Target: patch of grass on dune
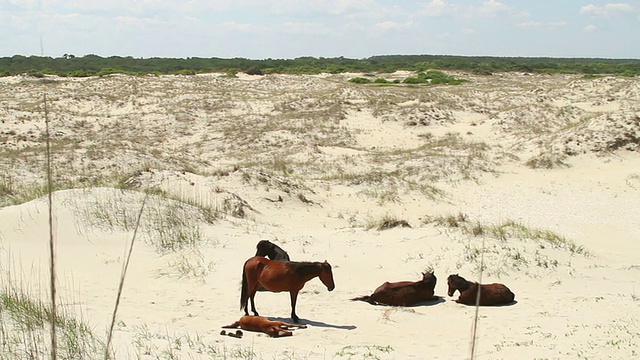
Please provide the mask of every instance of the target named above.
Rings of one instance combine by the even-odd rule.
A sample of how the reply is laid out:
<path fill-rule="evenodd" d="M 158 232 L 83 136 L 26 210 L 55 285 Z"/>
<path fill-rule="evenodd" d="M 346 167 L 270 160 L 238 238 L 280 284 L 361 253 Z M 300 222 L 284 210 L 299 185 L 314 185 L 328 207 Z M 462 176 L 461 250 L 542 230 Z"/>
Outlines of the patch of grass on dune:
<path fill-rule="evenodd" d="M 457 263 L 457 267 L 471 266 L 473 271 L 478 273 L 483 272 L 488 275 L 500 276 L 508 274 L 513 271 L 522 272 L 531 276 L 539 276 L 540 271 L 552 270 L 562 265 L 571 266 L 571 258 L 575 255 L 590 256 L 589 252 L 582 246 L 558 234 L 548 230 L 530 228 L 520 223 L 510 220 L 497 224 L 484 224 L 470 221 L 466 215 L 462 213 L 439 216 L 428 216 L 422 219 L 423 224 L 433 224 L 440 227 L 448 228 L 455 232 L 465 235 L 463 247 Z"/>
<path fill-rule="evenodd" d="M 88 324 L 75 318 L 69 310 L 60 305 L 54 314 L 49 304 L 20 288 L 6 275 L 5 270 L 0 268 L 3 277 L 2 286 L 0 290 L 0 359 L 37 359 L 46 358 L 50 353 L 50 321 L 54 322 L 57 329 L 57 335 L 58 359 L 85 359 L 94 358 L 99 354 L 103 354 L 105 350 L 104 342 L 94 332 Z"/>

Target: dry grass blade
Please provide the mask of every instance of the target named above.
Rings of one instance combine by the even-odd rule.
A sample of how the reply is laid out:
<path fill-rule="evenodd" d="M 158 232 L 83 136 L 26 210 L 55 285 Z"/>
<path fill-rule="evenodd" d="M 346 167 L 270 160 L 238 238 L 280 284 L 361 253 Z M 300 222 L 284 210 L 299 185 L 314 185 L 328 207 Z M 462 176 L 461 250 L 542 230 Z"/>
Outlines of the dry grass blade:
<path fill-rule="evenodd" d="M 146 192 L 144 197 L 142 203 L 137 219 L 132 238 L 128 251 L 121 275 L 113 313 L 110 326 L 109 325 L 107 340 L 105 348 L 105 360 L 109 359 L 112 338 L 118 309 L 120 301 L 125 278 L 126 276 L 132 253 L 137 233 L 140 226 L 141 219 L 144 212 L 146 201 L 148 197 L 148 192 Z"/>
<path fill-rule="evenodd" d="M 472 328 L 472 338 L 470 359 L 472 360 L 475 358 L 477 335 L 477 329 L 479 314 L 479 308 L 481 293 L 481 288 L 482 287 L 478 286 L 478 290 L 476 296 L 475 310 L 473 323 Z M 480 272 L 478 282 L 478 284 L 482 284 L 482 277 L 484 265 L 484 254 L 485 242 L 483 236 L 482 246 L 482 250 L 480 261 L 481 266 L 480 267 Z"/>
<path fill-rule="evenodd" d="M 43 98 L 46 129 L 46 165 L 47 185 L 48 207 L 49 239 L 50 269 L 51 306 L 51 317 L 50 321 L 51 329 L 51 359 L 53 360 L 57 359 L 57 354 L 56 317 L 56 288 L 55 255 L 55 240 L 53 230 L 53 201 L 52 197 L 53 185 L 52 177 L 51 156 L 50 135 L 48 111 L 46 94 L 43 94 Z"/>

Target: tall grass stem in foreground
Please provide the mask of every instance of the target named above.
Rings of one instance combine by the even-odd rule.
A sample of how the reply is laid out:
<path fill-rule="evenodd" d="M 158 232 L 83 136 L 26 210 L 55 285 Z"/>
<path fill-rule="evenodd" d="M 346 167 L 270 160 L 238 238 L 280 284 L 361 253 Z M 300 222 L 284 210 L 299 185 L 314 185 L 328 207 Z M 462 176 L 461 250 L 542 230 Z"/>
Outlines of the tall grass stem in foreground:
<path fill-rule="evenodd" d="M 112 337 L 119 305 L 123 288 L 124 282 L 130 261 L 137 233 L 140 226 L 141 219 L 144 212 L 145 205 L 149 194 L 148 192 L 145 192 L 141 207 L 137 217 L 136 223 L 126 258 L 122 271 L 117 293 L 116 300 L 113 312 L 110 326 L 108 330 L 107 342 L 105 348 L 105 354 L 104 359 L 107 360 L 109 359 L 109 354 L 111 346 Z"/>
<path fill-rule="evenodd" d="M 46 154 L 46 165 L 47 185 L 48 207 L 49 237 L 50 271 L 51 303 L 51 316 L 50 320 L 51 328 L 51 360 L 57 360 L 57 354 L 56 318 L 57 318 L 56 310 L 57 306 L 56 301 L 56 283 L 55 260 L 55 241 L 53 227 L 53 199 L 52 194 L 53 188 L 51 160 L 50 131 L 46 93 L 43 93 L 43 99 L 45 120 Z"/>
<path fill-rule="evenodd" d="M 484 268 L 485 239 L 483 236 L 482 243 L 482 248 L 480 262 L 480 272 L 479 276 L 478 283 L 476 298 L 475 310 L 474 319 L 472 327 L 472 339 L 470 359 L 473 360 L 475 356 L 476 345 L 477 335 L 477 328 L 479 313 L 479 307 L 481 292 L 482 276 Z"/>

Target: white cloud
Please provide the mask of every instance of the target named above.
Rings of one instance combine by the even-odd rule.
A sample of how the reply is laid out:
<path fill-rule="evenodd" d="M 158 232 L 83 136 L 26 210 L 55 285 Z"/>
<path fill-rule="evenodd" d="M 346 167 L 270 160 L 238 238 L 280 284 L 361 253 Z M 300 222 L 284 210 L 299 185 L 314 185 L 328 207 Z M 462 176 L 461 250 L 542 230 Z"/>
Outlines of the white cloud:
<path fill-rule="evenodd" d="M 255 27 L 251 24 L 243 23 L 239 23 L 232 21 L 227 21 L 229 22 L 224 22 L 221 24 L 224 28 L 235 31 L 248 32 L 249 32 L 255 29 Z"/>
<path fill-rule="evenodd" d="M 422 15 L 431 16 L 440 16 L 446 13 L 450 8 L 451 10 L 451 5 L 447 4 L 444 0 L 433 0 L 425 4 L 419 5 L 420 7 L 419 13 Z"/>
<path fill-rule="evenodd" d="M 598 17 L 605 17 L 617 15 L 623 13 L 631 13 L 635 12 L 634 7 L 627 3 L 608 3 L 603 6 L 598 6 L 591 4 L 581 7 L 580 12 L 581 14 L 593 16 Z"/>
<path fill-rule="evenodd" d="M 327 27 L 320 23 L 302 22 L 288 22 L 276 27 L 280 30 L 288 33 L 295 34 L 318 35 L 326 35 L 330 34 L 334 32 L 331 28 Z"/>
<path fill-rule="evenodd" d="M 593 32 L 597 31 L 597 27 L 594 25 L 588 25 L 583 28 L 583 31 L 588 32 Z"/>
<path fill-rule="evenodd" d="M 483 4 L 480 10 L 482 13 L 490 15 L 494 15 L 508 11 L 509 11 L 510 8 L 506 5 L 496 0 L 486 0 Z"/>
<path fill-rule="evenodd" d="M 524 22 L 517 24 L 518 27 L 527 28 L 536 28 L 549 30 L 553 30 L 567 25 L 567 23 L 563 21 L 548 22 L 530 21 L 526 21 L 528 22 Z"/>
<path fill-rule="evenodd" d="M 405 24 L 400 23 L 392 21 L 383 21 L 385 22 L 380 22 L 375 24 L 375 27 L 386 30 L 391 29 L 396 29 L 405 27 Z"/>

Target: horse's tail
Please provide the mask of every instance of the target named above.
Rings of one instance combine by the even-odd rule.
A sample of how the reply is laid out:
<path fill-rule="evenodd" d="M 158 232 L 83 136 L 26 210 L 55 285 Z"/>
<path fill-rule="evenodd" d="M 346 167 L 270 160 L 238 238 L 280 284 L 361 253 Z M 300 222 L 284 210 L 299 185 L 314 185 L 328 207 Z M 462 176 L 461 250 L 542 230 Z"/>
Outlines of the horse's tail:
<path fill-rule="evenodd" d="M 356 297 L 349 300 L 353 301 L 364 301 L 370 303 L 372 303 L 371 296 L 369 295 L 367 295 L 365 296 Z"/>
<path fill-rule="evenodd" d="M 248 293 L 248 285 L 245 266 L 243 266 L 242 277 L 241 297 L 240 300 L 240 309 L 243 310 L 247 311 Z"/>

